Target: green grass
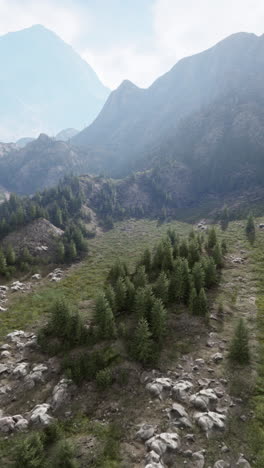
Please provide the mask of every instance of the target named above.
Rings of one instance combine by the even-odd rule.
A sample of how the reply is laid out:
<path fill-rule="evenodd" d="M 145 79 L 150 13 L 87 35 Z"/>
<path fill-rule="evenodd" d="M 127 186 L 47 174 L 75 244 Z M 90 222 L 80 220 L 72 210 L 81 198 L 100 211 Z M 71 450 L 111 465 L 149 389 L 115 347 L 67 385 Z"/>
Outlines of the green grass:
<path fill-rule="evenodd" d="M 140 255 L 146 247 L 152 248 L 156 243 L 166 232 L 169 227 L 175 228 L 178 233 L 182 235 L 189 233 L 191 226 L 185 223 L 175 222 L 158 225 L 156 221 L 144 220 L 131 220 L 117 223 L 113 229 L 89 241 L 89 254 L 87 258 L 79 264 L 74 265 L 70 270 L 69 274 L 59 284 L 47 283 L 36 292 L 16 295 L 11 299 L 8 312 L 1 313 L 0 320 L 0 339 L 4 337 L 9 331 L 19 328 L 24 328 L 30 326 L 37 326 L 37 322 L 45 313 L 49 311 L 51 303 L 58 297 L 65 296 L 71 303 L 78 304 L 83 301 L 95 298 L 98 292 L 102 287 L 105 281 L 107 273 L 113 263 L 118 257 L 127 262 L 130 268 L 134 266 Z M 89 314 L 89 310 L 84 311 L 84 313 Z"/>

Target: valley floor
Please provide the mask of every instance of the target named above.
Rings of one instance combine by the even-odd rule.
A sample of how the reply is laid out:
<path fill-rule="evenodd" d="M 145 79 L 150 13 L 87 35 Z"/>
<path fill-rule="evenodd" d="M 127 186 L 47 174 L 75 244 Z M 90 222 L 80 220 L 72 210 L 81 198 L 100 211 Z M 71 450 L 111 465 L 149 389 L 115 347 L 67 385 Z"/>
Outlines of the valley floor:
<path fill-rule="evenodd" d="M 14 369 L 22 362 L 26 363 L 25 373 L 17 371 L 17 379 L 12 378 L 8 371 L 0 374 L 0 401 L 4 416 L 18 414 L 31 414 L 36 405 L 48 402 L 52 415 L 62 420 L 61 427 L 65 438 L 73 443 L 76 449 L 76 459 L 81 467 L 91 466 L 133 468 L 142 468 L 147 465 L 148 455 L 156 444 L 165 438 L 165 445 L 169 448 L 161 460 L 151 461 L 150 467 L 163 466 L 195 468 L 255 467 L 260 468 L 264 466 L 262 455 L 263 411 L 264 348 L 258 346 L 264 338 L 264 321 L 262 315 L 264 308 L 264 232 L 258 231 L 254 246 L 250 245 L 245 237 L 243 221 L 230 223 L 227 231 L 218 233 L 227 240 L 228 249 L 219 287 L 209 293 L 210 313 L 209 325 L 188 315 L 185 310 L 176 307 L 171 313 L 170 328 L 158 368 L 145 370 L 135 363 L 127 361 L 125 365 L 129 376 L 127 382 L 116 383 L 108 390 L 100 392 L 93 383 L 85 383 L 78 389 L 67 382 L 61 382 L 60 363 L 57 358 L 49 358 L 27 344 L 40 325 L 46 320 L 46 313 L 54 299 L 63 295 L 70 301 L 77 303 L 86 320 L 91 316 L 94 297 L 104 283 L 106 275 L 116 256 L 127 261 L 132 268 L 139 256 L 147 246 L 152 247 L 167 231 L 169 224 L 158 225 L 153 221 L 132 221 L 120 223 L 112 230 L 97 237 L 89 242 L 90 250 L 88 258 L 78 265 L 74 265 L 64 272 L 64 278 L 58 283 L 50 283 L 48 279 L 42 279 L 27 292 L 8 293 L 8 311 L 1 312 L 0 321 L 2 342 L 9 344 L 9 358 L 2 357 L 1 364 Z M 237 321 L 241 316 L 245 319 L 250 331 L 251 365 L 244 367 L 230 367 L 227 354 Z M 25 436 L 21 433 L 1 439 L 0 446 L 2 452 L 0 466 L 12 466 L 12 458 L 17 442 Z M 42 364 L 47 367 L 31 386 L 25 387 L 25 377 L 35 372 L 33 367 Z M 15 329 L 22 329 L 30 334 L 6 341 L 4 336 Z M 188 234 L 191 225 L 176 222 L 169 225 L 181 234 Z M 61 404 L 56 405 L 60 388 L 66 389 Z M 205 396 L 203 409 L 196 400 Z M 219 316 L 218 307 L 223 302 L 223 314 Z M 185 383 L 185 390 L 177 386 L 180 381 Z M 172 441 L 168 434 L 178 433 Z M 10 387 L 10 391 L 3 392 L 3 387 Z M 153 433 L 156 439 L 149 438 Z"/>

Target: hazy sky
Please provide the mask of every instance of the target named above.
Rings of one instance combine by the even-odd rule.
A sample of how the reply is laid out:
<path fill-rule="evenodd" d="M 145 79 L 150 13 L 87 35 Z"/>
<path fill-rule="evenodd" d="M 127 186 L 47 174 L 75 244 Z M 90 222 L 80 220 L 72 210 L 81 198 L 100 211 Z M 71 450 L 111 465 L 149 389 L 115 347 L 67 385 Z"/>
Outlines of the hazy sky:
<path fill-rule="evenodd" d="M 0 0 L 0 35 L 36 24 L 42 24 L 56 32 L 59 36 L 74 47 L 93 67 L 104 84 L 113 89 L 119 85 L 122 80 L 128 79 L 143 87 L 150 85 L 155 78 L 168 70 L 182 57 L 204 50 L 228 35 L 240 31 L 254 32 L 259 35 L 264 33 L 264 2 L 260 0 Z"/>

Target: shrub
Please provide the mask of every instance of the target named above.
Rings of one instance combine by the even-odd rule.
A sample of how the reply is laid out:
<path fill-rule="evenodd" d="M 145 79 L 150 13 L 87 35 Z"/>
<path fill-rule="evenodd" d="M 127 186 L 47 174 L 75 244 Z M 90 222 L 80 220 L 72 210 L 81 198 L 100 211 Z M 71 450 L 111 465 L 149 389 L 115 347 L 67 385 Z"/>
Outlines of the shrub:
<path fill-rule="evenodd" d="M 42 439 L 39 433 L 35 433 L 27 437 L 19 444 L 16 455 L 15 462 L 15 468 L 43 468 L 44 464 L 44 448 L 43 444 Z"/>
<path fill-rule="evenodd" d="M 108 368 L 104 368 L 96 373 L 96 383 L 99 389 L 103 390 L 107 388 L 112 384 L 113 378 L 111 370 Z"/>

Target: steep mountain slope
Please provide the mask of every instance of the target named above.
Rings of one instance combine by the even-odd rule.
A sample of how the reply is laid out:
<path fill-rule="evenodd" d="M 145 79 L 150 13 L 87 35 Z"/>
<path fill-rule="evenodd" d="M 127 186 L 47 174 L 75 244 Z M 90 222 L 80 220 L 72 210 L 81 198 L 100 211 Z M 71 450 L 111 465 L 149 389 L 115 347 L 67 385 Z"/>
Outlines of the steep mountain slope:
<path fill-rule="evenodd" d="M 71 126 L 82 128 L 93 121 L 102 107 L 109 93 L 108 89 L 104 87 L 91 67 L 68 45 L 52 32 L 40 25 L 36 25 L 21 31 L 10 33 L 0 37 L 0 54 L 1 68 L 0 77 L 1 83 L 0 98 L 1 102 L 0 121 L 0 139 L 14 141 L 28 134 L 32 135 L 44 132 L 53 135 L 62 129 Z"/>
<path fill-rule="evenodd" d="M 245 102 L 249 102 L 263 95 L 264 63 L 264 35 L 258 38 L 255 34 L 239 33 L 229 37 L 210 49 L 194 56 L 183 59 L 174 66 L 171 71 L 160 78 L 148 89 L 140 89 L 128 81 L 124 82 L 119 88 L 110 95 L 103 109 L 95 121 L 87 128 L 72 139 L 72 143 L 85 147 L 89 147 L 90 152 L 102 153 L 102 164 L 111 173 L 120 171 L 120 166 L 125 166 L 135 159 L 139 159 L 161 145 L 175 133 L 181 121 L 195 112 L 205 109 L 221 97 L 235 93 L 243 97 Z"/>
<path fill-rule="evenodd" d="M 85 152 L 81 150 L 76 150 L 66 143 L 62 141 L 57 141 L 42 133 L 38 138 L 21 149 L 17 149 L 8 153 L 5 157 L 0 158 L 0 183 L 9 190 L 24 194 L 30 194 L 48 187 L 56 185 L 63 176 L 70 173 L 79 174 L 84 173 L 86 168 L 85 163 Z"/>
<path fill-rule="evenodd" d="M 79 133 L 78 130 L 77 130 L 73 128 L 68 128 L 63 130 L 62 130 L 55 136 L 56 140 L 61 141 L 67 141 L 72 138 Z"/>

